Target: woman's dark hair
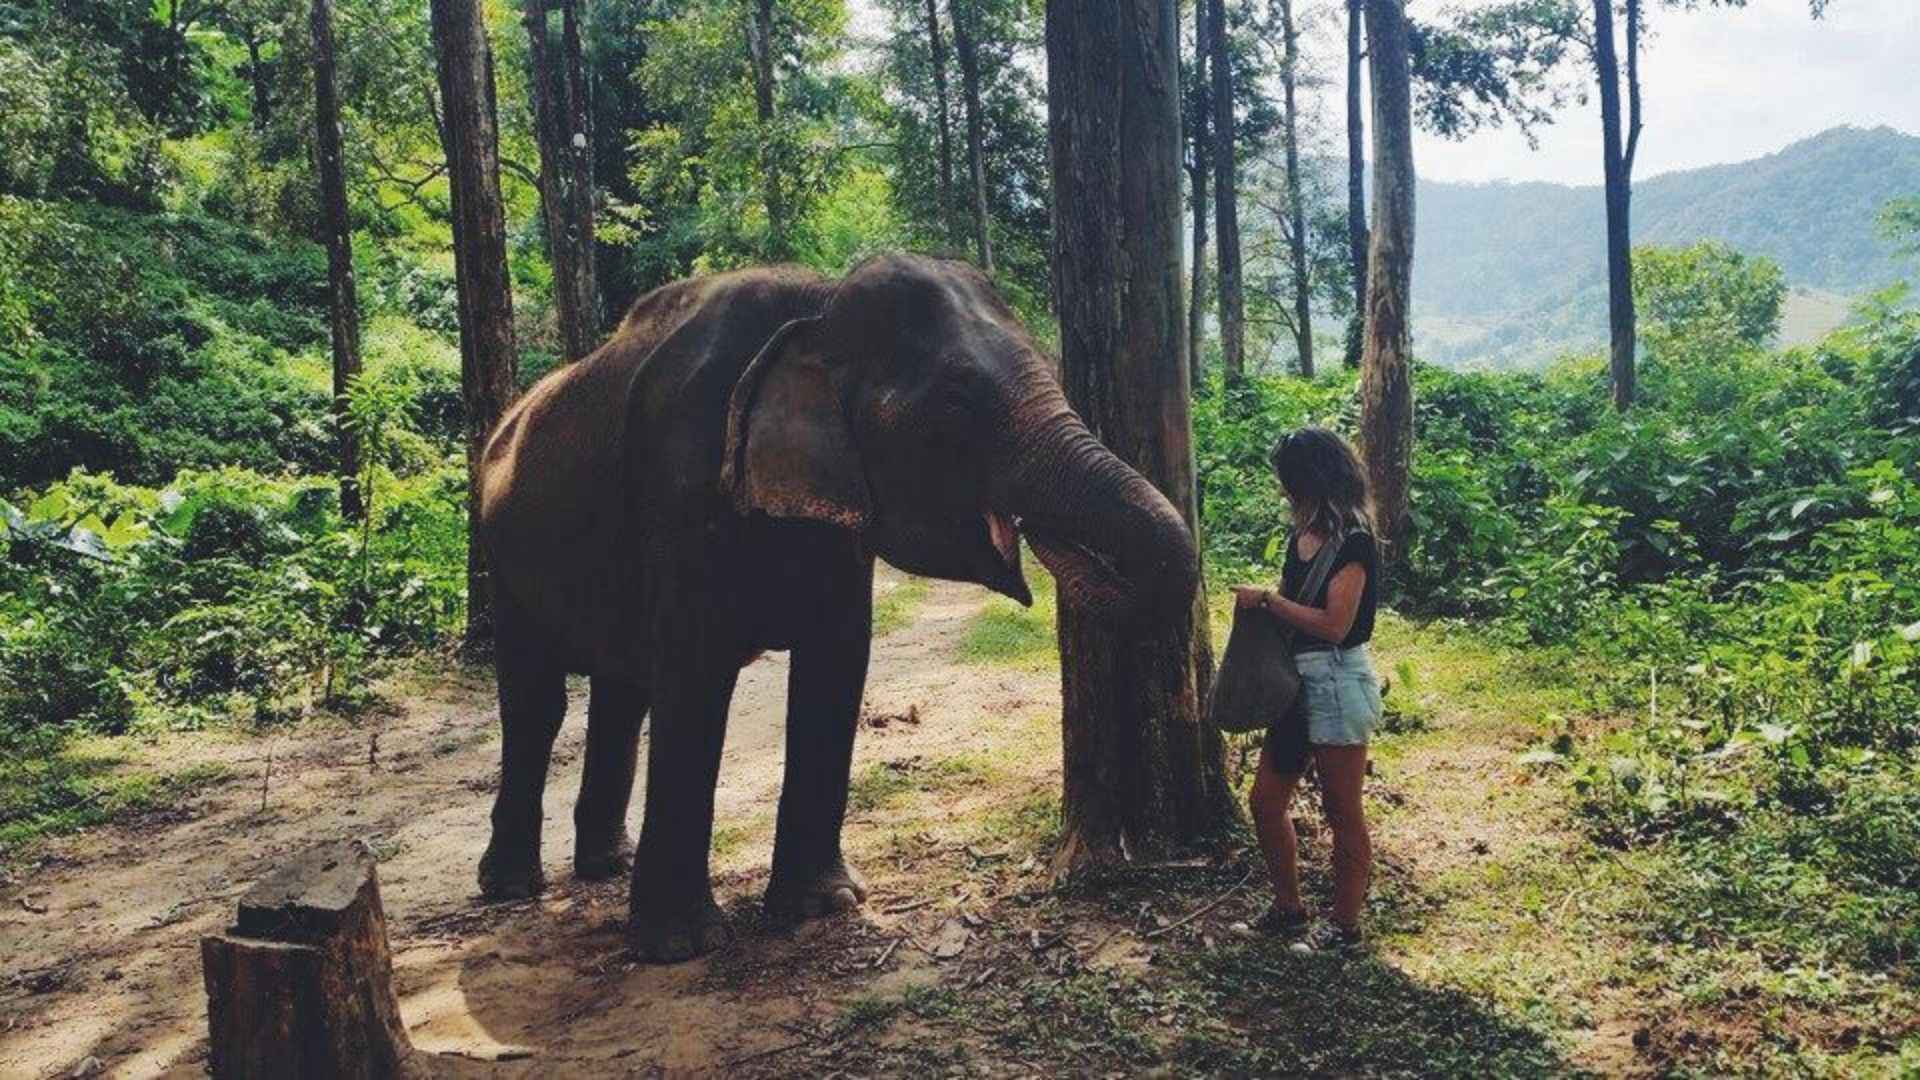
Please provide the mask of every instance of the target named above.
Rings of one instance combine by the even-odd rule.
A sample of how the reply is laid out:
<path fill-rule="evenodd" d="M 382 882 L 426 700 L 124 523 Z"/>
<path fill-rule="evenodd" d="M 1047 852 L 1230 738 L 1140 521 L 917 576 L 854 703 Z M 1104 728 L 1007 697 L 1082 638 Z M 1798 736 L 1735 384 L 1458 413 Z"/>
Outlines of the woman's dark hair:
<path fill-rule="evenodd" d="M 1279 438 L 1268 458 L 1277 479 L 1289 498 L 1310 508 L 1312 515 L 1307 527 L 1329 536 L 1361 530 L 1377 535 L 1374 508 L 1363 465 L 1354 447 L 1338 434 L 1323 427 L 1303 427 Z"/>

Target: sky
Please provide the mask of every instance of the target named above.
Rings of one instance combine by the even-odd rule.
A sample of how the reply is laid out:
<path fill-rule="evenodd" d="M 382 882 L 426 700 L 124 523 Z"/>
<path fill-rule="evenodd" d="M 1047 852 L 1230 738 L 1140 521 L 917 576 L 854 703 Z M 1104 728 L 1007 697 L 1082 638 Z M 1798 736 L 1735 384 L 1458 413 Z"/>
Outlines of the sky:
<path fill-rule="evenodd" d="M 1636 177 L 1758 157 L 1837 125 L 1885 126 L 1920 135 L 1920 0 L 1832 0 L 1822 20 L 1810 20 L 1805 0 L 1750 0 L 1745 10 L 1653 11 L 1649 19 L 1656 36 L 1643 44 L 1642 76 L 1645 126 L 1636 162 Z M 1416 133 L 1415 157 L 1421 176 L 1441 180 L 1542 180 L 1584 185 L 1599 183 L 1602 133 L 1596 100 L 1590 96 L 1588 104 L 1570 103 L 1550 126 L 1539 130 L 1537 151 L 1512 128 L 1480 133 L 1458 143 Z M 1335 132 L 1343 121 L 1344 23 L 1332 19 L 1317 27 L 1315 49 L 1331 60 L 1322 69 L 1331 79 L 1327 97 Z M 1477 6 L 1487 0 L 1410 0 L 1414 17 L 1434 18 L 1453 6 Z M 1304 0 L 1325 7 L 1328 0 Z"/>
<path fill-rule="evenodd" d="M 1658 10 L 1657 0 L 1650 0 L 1652 39 L 1643 44 L 1644 129 L 1636 163 L 1636 179 L 1671 171 L 1759 157 L 1837 125 L 1888 126 L 1920 135 L 1920 0 L 1831 0 L 1822 20 L 1810 20 L 1806 0 L 1748 0 L 1745 9 Z M 1584 185 L 1600 183 L 1601 135 L 1596 99 L 1569 103 L 1551 126 L 1537 130 L 1537 150 L 1513 128 L 1483 132 L 1457 143 L 1416 132 L 1416 163 L 1421 176 L 1451 181 L 1541 180 Z M 1296 0 L 1308 29 L 1308 61 L 1328 83 L 1315 108 L 1335 151 L 1344 154 L 1344 1 Z M 1409 0 L 1413 16 L 1436 20 L 1455 7 L 1476 7 L 1494 0 Z M 886 21 L 870 0 L 848 0 L 857 30 L 878 35 Z M 1590 87 L 1589 69 L 1577 72 Z"/>

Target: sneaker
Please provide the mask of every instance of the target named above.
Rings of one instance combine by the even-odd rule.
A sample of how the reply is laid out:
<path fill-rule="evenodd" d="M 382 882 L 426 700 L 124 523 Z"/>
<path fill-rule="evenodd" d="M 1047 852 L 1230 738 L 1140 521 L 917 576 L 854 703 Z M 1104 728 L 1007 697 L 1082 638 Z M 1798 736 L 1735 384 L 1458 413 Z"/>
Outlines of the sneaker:
<path fill-rule="evenodd" d="M 1305 910 L 1287 910 L 1274 905 L 1253 924 L 1254 931 L 1262 935 L 1273 937 L 1295 937 L 1305 932 L 1311 924 L 1311 919 Z"/>
<path fill-rule="evenodd" d="M 1322 921 L 1314 924 L 1302 939 L 1293 943 L 1290 948 L 1294 952 L 1302 954 L 1324 953 L 1337 954 L 1349 954 L 1363 951 L 1365 947 L 1365 937 L 1359 929 L 1341 927 L 1330 921 Z"/>

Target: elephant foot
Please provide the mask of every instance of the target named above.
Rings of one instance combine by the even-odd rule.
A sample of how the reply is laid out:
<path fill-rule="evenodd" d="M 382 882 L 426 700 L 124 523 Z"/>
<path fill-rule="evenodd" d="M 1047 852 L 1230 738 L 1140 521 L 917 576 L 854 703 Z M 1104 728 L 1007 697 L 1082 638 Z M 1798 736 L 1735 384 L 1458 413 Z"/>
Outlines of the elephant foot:
<path fill-rule="evenodd" d="M 627 933 L 630 948 L 640 960 L 657 963 L 679 963 L 716 950 L 730 943 L 733 936 L 722 911 L 709 895 L 688 910 L 634 910 L 630 916 Z"/>
<path fill-rule="evenodd" d="M 490 844 L 480 863 L 478 881 L 482 896 L 489 901 L 507 901 L 529 898 L 540 894 L 546 886 L 538 851 L 505 853 L 499 844 Z"/>
<path fill-rule="evenodd" d="M 574 860 L 575 876 L 582 880 L 604 880 L 624 875 L 630 871 L 635 847 L 623 830 L 610 842 L 582 842 L 578 844 Z"/>
<path fill-rule="evenodd" d="M 795 874 L 788 877 L 777 877 L 769 885 L 765 899 L 766 911 L 777 920 L 792 922 L 831 915 L 858 907 L 867 898 L 867 890 L 863 882 L 843 861 L 836 859 L 829 867 L 809 875 Z"/>

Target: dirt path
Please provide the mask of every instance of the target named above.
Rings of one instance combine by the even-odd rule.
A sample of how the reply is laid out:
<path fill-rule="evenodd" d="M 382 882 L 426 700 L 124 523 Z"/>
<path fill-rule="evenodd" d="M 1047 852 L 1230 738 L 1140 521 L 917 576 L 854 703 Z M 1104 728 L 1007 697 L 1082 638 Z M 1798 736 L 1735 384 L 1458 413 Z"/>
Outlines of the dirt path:
<path fill-rule="evenodd" d="M 570 880 L 571 806 L 584 730 L 585 684 L 573 687 L 548 794 L 544 854 L 553 888 L 536 904 L 487 909 L 477 905 L 473 878 L 497 772 L 496 717 L 490 679 L 465 671 L 404 689 L 400 713 L 379 725 L 376 765 L 368 767 L 370 731 L 320 723 L 268 741 L 171 740 L 153 752 L 166 765 L 215 760 L 230 766 L 234 778 L 166 813 L 69 839 L 6 896 L 0 931 L 0 1077 L 64 1075 L 91 1057 L 113 1075 L 201 1074 L 205 1025 L 197 941 L 230 918 L 234 899 L 281 856 L 322 838 L 364 836 L 382 853 L 381 884 L 392 925 L 404 1016 L 422 1048 L 483 1058 L 556 1048 L 543 1031 L 567 1015 L 568 1043 L 642 1061 L 707 1066 L 761 1048 L 755 1032 L 731 1032 L 704 995 L 684 993 L 708 977 L 709 963 L 633 970 L 611 993 L 596 978 L 622 966 L 618 923 L 624 885 L 583 886 Z M 932 584 L 905 626 L 876 641 L 865 711 L 873 717 L 918 715 L 862 732 L 855 766 L 945 753 L 970 737 L 961 715 L 996 702 L 1058 699 L 1052 677 L 952 662 L 984 592 L 964 585 Z M 715 867 L 730 907 L 750 900 L 763 884 L 783 757 L 786 657 L 777 653 L 743 671 L 733 708 L 718 797 Z M 636 996 L 655 1000 L 642 1025 L 615 1005 Z M 605 1033 L 580 1018 L 613 1012 Z M 886 574 L 879 588 L 898 588 L 902 579 Z"/>

